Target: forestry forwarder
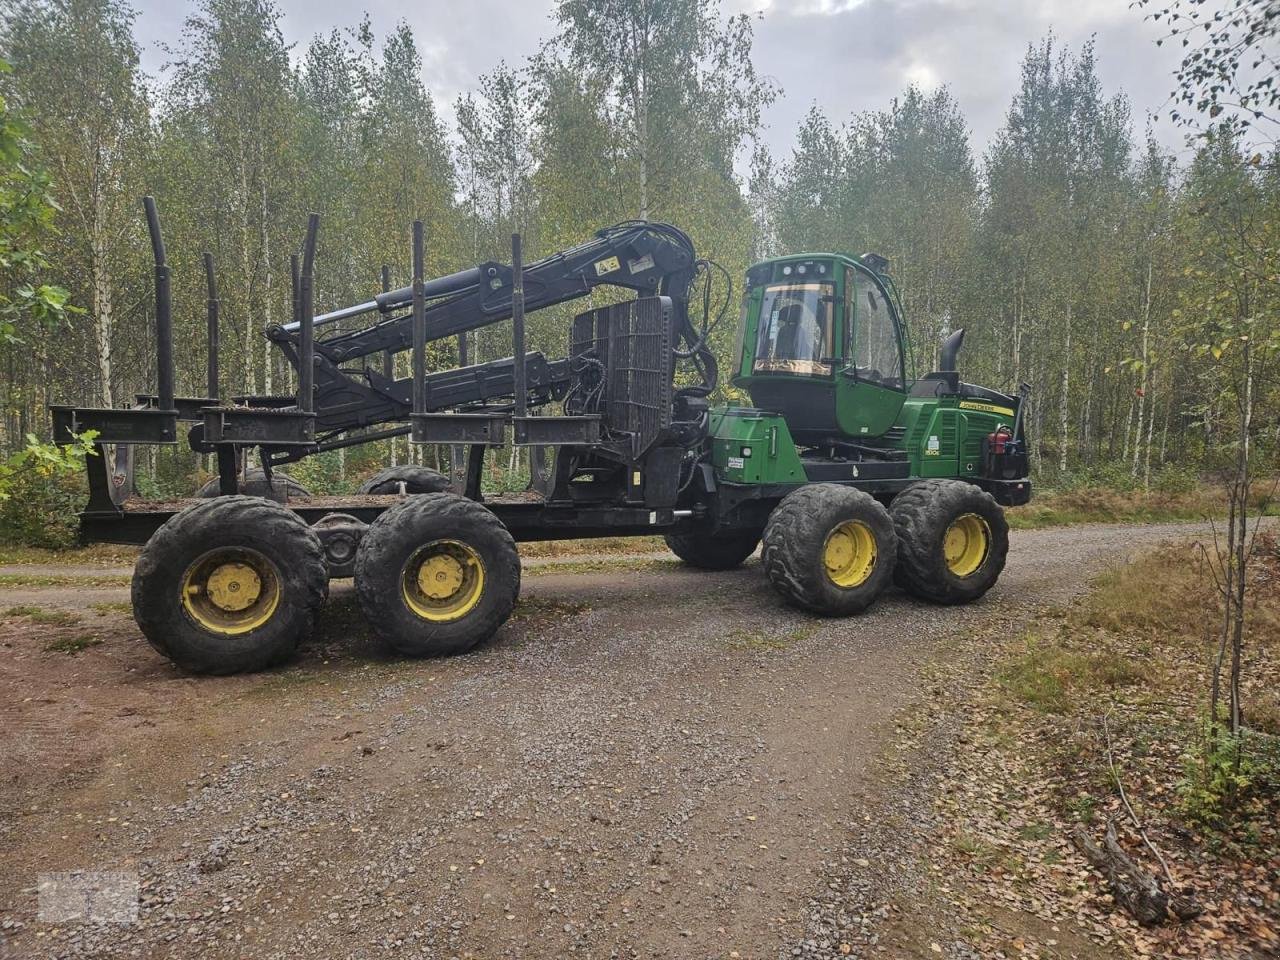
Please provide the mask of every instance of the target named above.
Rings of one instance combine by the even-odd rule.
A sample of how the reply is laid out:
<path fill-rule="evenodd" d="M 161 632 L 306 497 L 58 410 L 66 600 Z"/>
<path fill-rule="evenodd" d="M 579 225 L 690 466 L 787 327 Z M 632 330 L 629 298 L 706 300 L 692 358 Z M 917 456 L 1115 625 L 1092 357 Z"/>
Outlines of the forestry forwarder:
<path fill-rule="evenodd" d="M 53 408 L 55 438 L 96 430 L 96 455 L 87 459 L 91 499 L 80 520 L 84 540 L 144 544 L 131 586 L 135 618 L 151 644 L 191 672 L 226 673 L 259 669 L 288 658 L 316 620 L 332 577 L 353 576 L 362 611 L 378 635 L 401 653 L 418 656 L 458 653 L 493 635 L 514 609 L 521 579 L 516 541 L 662 533 L 673 552 L 691 566 L 719 570 L 738 566 L 763 543 L 764 573 L 788 603 L 815 613 L 841 616 L 864 610 L 893 580 L 918 597 L 943 604 L 973 601 L 995 584 L 1007 558 L 1008 530 L 1001 506 L 1028 502 L 1031 489 L 1023 428 L 1026 388 L 1016 397 L 962 382 L 955 368 L 963 330 L 944 341 L 939 372 L 909 378 L 900 306 L 883 257 L 807 254 L 765 261 L 748 270 L 731 380 L 751 397 L 752 407 L 709 406 L 719 375 L 710 347 L 713 262 L 698 259 L 687 234 L 667 224 L 630 221 L 602 231 L 582 245 L 523 266 L 518 234 L 511 265 L 490 262 L 438 279 L 424 280 L 422 224 L 413 225 L 413 285 L 383 292 L 367 303 L 316 317 L 311 304 L 318 218 L 311 215 L 301 258 L 293 257 L 294 321 L 266 332 L 298 372 L 297 396 L 219 398 L 218 299 L 211 256 L 205 255 L 209 338 L 207 397 L 175 398 L 168 268 L 154 201 L 145 202 L 156 262 L 157 394 L 140 396 L 134 409 Z M 456 483 L 424 467 L 392 467 L 373 478 L 358 497 L 314 497 L 274 468 L 316 453 L 404 434 L 414 443 L 447 444 L 465 465 Z M 133 494 L 132 446 L 177 443 L 179 421 L 194 422 L 188 442 L 217 460 L 219 475 L 197 498 L 170 504 L 142 501 Z M 626 287 L 637 296 L 572 318 L 567 359 L 525 351 L 524 313 L 588 295 L 598 286 Z M 425 343 L 512 319 L 512 359 L 466 366 L 464 338 L 459 337 L 460 368 L 427 373 Z M 509 427 L 515 444 L 533 448 L 532 492 L 517 499 L 482 499 L 480 484 L 485 453 L 505 441 Z M 316 330 L 373 313 L 374 323 L 317 340 Z M 395 379 L 390 357 L 412 350 L 412 376 Z M 244 452 L 255 446 L 262 468 L 246 472 Z M 703 302 L 700 324 L 689 318 L 690 294 Z"/>

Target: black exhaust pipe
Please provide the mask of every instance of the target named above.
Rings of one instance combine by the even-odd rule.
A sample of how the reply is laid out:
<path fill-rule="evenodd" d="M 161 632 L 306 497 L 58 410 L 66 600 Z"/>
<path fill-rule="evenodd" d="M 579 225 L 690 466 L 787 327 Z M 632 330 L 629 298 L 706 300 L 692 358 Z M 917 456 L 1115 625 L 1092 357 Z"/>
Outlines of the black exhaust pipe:
<path fill-rule="evenodd" d="M 965 329 L 961 328 L 951 334 L 942 342 L 939 365 L 939 372 L 946 373 L 957 373 L 957 358 L 964 341 Z"/>

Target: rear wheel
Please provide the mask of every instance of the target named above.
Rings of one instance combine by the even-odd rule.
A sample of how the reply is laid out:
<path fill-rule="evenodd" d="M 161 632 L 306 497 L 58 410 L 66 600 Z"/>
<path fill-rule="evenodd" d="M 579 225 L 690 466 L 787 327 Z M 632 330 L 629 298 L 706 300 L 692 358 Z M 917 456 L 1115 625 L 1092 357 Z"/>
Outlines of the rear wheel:
<path fill-rule="evenodd" d="M 812 484 L 800 488 L 785 497 L 771 515 L 764 531 L 764 566 L 770 582 L 789 603 L 817 614 L 840 616 L 861 612 L 874 601 L 892 578 L 897 546 L 892 522 L 886 509 L 867 493 L 837 484 Z"/>
<path fill-rule="evenodd" d="M 437 471 L 423 467 L 409 464 L 389 467 L 380 471 L 360 485 L 358 492 L 362 494 L 380 495 L 397 494 L 421 494 L 443 492 L 448 492 L 452 489 L 449 479 Z"/>
<path fill-rule="evenodd" d="M 911 594 L 940 604 L 957 604 L 975 601 L 993 587 L 1004 567 L 1008 549 L 1008 526 L 1002 509 L 988 493 L 965 481 L 938 479 L 913 484 L 892 500 L 891 511 L 899 542 L 896 581 Z"/>
<path fill-rule="evenodd" d="M 760 542 L 760 534 L 756 532 L 717 535 L 699 534 L 667 534 L 664 538 L 668 548 L 687 565 L 709 570 L 726 570 L 738 567 L 754 553 Z"/>
<path fill-rule="evenodd" d="M 227 674 L 259 670 L 287 659 L 311 629 L 317 612 L 327 594 L 327 569 L 319 539 L 297 515 L 274 503 L 257 497 L 229 496 L 194 504 L 169 519 L 148 541 L 138 559 L 132 581 L 132 597 L 135 620 L 150 643 L 184 669 L 201 674 Z"/>
<path fill-rule="evenodd" d="M 411 496 L 382 513 L 361 538 L 355 565 L 355 584 L 363 614 L 380 637 L 399 652 L 413 657 L 458 654 L 493 635 L 510 616 L 520 591 L 520 560 L 510 534 L 494 514 L 480 504 L 452 493 Z"/>
<path fill-rule="evenodd" d="M 304 486 L 287 475 L 274 470 L 271 482 L 267 481 L 263 468 L 252 468 L 240 479 L 238 493 L 245 496 L 258 497 L 281 502 L 291 498 L 310 497 L 310 491 Z M 213 498 L 221 495 L 220 479 L 215 477 L 199 488 L 195 496 L 203 498 Z"/>

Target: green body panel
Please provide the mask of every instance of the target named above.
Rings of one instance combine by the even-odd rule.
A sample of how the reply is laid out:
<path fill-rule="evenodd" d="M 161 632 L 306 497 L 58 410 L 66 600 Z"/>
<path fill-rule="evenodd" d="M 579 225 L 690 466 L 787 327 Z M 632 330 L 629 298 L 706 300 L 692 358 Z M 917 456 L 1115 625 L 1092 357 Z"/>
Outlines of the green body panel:
<path fill-rule="evenodd" d="M 999 405 L 956 397 L 908 398 L 901 405 L 895 427 L 901 428 L 901 439 L 890 449 L 902 449 L 908 454 L 913 478 L 978 477 L 982 475 L 982 441 L 1000 426 L 1012 424 L 1013 411 Z M 719 480 L 747 484 L 786 484 L 807 482 L 798 450 L 783 416 L 750 409 L 716 408 L 711 413 L 712 463 Z"/>
<path fill-rule="evenodd" d="M 1012 426 L 1014 412 L 1010 409 L 983 401 L 973 401 L 958 397 L 949 396 L 934 399 L 907 398 L 896 425 L 903 431 L 900 447 L 908 453 L 912 466 L 912 475 L 922 477 L 964 477 L 981 475 L 982 441 L 1000 425 Z"/>
<path fill-rule="evenodd" d="M 835 398 L 837 424 L 843 433 L 852 439 L 883 436 L 899 419 L 906 397 L 905 391 L 887 388 L 859 380 L 842 372 L 836 375 L 836 394 Z"/>
<path fill-rule="evenodd" d="M 725 482 L 751 484 L 802 484 L 807 479 L 797 451 L 785 421 L 782 416 L 735 408 L 717 408 L 711 412 L 712 462 L 717 477 Z"/>

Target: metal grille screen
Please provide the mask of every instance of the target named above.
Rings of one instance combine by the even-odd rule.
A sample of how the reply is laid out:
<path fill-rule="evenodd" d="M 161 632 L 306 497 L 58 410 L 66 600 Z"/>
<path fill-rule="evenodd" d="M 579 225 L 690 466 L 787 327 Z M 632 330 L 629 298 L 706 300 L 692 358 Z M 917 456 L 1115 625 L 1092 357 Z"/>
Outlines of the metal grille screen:
<path fill-rule="evenodd" d="M 671 299 L 666 297 L 649 297 L 624 302 L 586 312 L 575 317 L 572 329 L 571 356 L 577 358 L 591 351 L 604 366 L 606 375 L 602 425 L 608 439 L 625 444 L 631 457 L 640 457 L 671 422 Z"/>

